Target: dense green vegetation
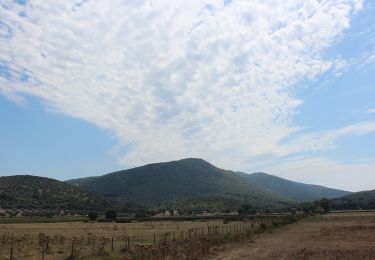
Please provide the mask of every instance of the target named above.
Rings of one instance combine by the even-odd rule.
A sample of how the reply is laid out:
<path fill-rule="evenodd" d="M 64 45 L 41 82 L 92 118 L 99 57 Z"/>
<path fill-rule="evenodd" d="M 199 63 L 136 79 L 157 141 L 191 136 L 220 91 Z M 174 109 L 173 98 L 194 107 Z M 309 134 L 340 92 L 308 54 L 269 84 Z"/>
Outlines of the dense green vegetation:
<path fill-rule="evenodd" d="M 291 201 L 271 191 L 258 186 L 246 180 L 241 176 L 233 172 L 220 169 L 201 159 L 186 159 L 172 162 L 151 164 L 144 166 L 108 174 L 98 177 L 73 180 L 67 182 L 90 192 L 123 202 L 128 201 L 150 207 L 155 206 L 162 203 L 173 202 L 180 205 L 184 204 L 186 208 L 190 208 L 189 204 L 195 205 L 199 203 L 201 208 L 220 210 L 226 207 L 234 201 L 236 206 L 246 202 L 256 206 L 275 207 L 279 207 L 286 204 Z M 214 196 L 216 200 L 206 204 L 207 196 Z M 216 207 L 211 203 L 223 205 Z"/>
<path fill-rule="evenodd" d="M 163 211 L 171 211 L 177 210 L 181 215 L 200 214 L 204 212 L 231 212 L 235 211 L 241 214 L 247 214 L 273 212 L 304 210 L 305 212 L 316 213 L 327 212 L 331 207 L 336 210 L 347 209 L 375 209 L 375 190 L 350 194 L 345 191 L 326 188 L 321 186 L 298 183 L 263 173 L 248 174 L 229 171 L 218 168 L 203 160 L 191 158 L 172 162 L 151 164 L 127 170 L 112 173 L 97 177 L 84 178 L 63 182 L 47 178 L 25 175 L 5 177 L 0 177 L 0 208 L 8 211 L 1 210 L 0 215 L 15 215 L 22 210 L 22 215 L 53 216 L 61 211 L 73 213 L 89 214 L 89 219 L 93 220 L 110 208 L 117 212 L 126 212 L 139 217 L 147 217 Z M 338 199 L 327 200 L 342 195 L 346 195 Z M 117 218 L 108 216 L 107 220 Z M 329 199 L 319 199 L 325 196 Z"/>
<path fill-rule="evenodd" d="M 304 201 L 311 201 L 319 199 L 323 197 L 331 199 L 341 197 L 350 194 L 350 192 L 334 189 L 328 188 L 321 186 L 301 183 L 295 182 L 288 180 L 275 176 L 264 173 L 259 172 L 259 173 L 248 174 L 244 173 L 238 173 L 242 176 L 253 183 L 262 187 L 270 190 L 276 193 L 297 201 L 303 202 Z"/>
<path fill-rule="evenodd" d="M 63 182 L 48 178 L 25 175 L 15 175 L 17 176 L 0 177 L 0 208 L 7 209 L 22 209 L 32 211 L 44 210 L 57 212 L 63 210 L 101 210 L 109 206 L 109 201 L 84 191 L 82 191 L 73 186 Z"/>
<path fill-rule="evenodd" d="M 157 205 L 157 207 L 152 207 L 153 211 L 158 212 L 165 210 L 177 209 L 180 214 L 188 215 L 193 214 L 200 214 L 204 212 L 220 212 L 225 213 L 236 212 L 243 213 L 242 209 L 244 205 L 250 205 L 252 209 L 248 211 L 248 213 L 253 212 L 277 212 L 286 211 L 294 205 L 289 201 L 279 201 L 275 204 L 269 205 L 256 203 L 256 201 L 252 200 L 245 199 L 242 197 L 238 197 L 219 195 L 213 195 L 209 196 L 205 196 L 196 198 L 185 199 L 163 203 Z"/>
<path fill-rule="evenodd" d="M 314 202 L 305 202 L 299 205 L 300 210 L 301 210 L 305 213 L 312 214 L 310 213 L 321 214 L 325 214 L 330 212 L 331 210 L 331 201 L 326 198 L 321 198 L 321 199 L 313 201 Z"/>
<path fill-rule="evenodd" d="M 331 200 L 331 206 L 333 210 L 374 210 L 375 208 L 375 190 L 370 190 L 372 191 L 365 191 L 359 192 L 344 196 L 343 197 Z"/>

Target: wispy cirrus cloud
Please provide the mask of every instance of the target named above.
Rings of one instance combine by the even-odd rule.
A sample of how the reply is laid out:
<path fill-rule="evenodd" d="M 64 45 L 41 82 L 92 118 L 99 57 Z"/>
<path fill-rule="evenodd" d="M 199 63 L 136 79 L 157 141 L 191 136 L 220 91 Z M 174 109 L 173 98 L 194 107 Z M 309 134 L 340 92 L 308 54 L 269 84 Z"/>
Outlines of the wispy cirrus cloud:
<path fill-rule="evenodd" d="M 345 29 L 349 28 L 351 16 L 362 8 L 362 0 L 317 1 L 313 0 L 265 1 L 119 1 L 44 1 L 28 1 L 24 6 L 12 1 L 4 1 L 0 6 L 0 93 L 18 101 L 24 94 L 39 97 L 50 108 L 64 114 L 90 122 L 115 134 L 120 143 L 132 147 L 122 160 L 125 165 L 138 165 L 150 162 L 175 159 L 189 156 L 203 157 L 226 167 L 240 167 L 253 157 L 268 154 L 284 155 L 307 150 L 322 143 L 325 148 L 339 136 L 343 136 L 347 128 L 319 138 L 303 134 L 286 144 L 282 141 L 301 130 L 301 126 L 292 125 L 291 119 L 302 102 L 294 93 L 295 85 L 302 80 L 313 79 L 322 74 L 344 68 L 345 61 L 338 58 L 327 59 L 323 52 L 338 40 Z"/>

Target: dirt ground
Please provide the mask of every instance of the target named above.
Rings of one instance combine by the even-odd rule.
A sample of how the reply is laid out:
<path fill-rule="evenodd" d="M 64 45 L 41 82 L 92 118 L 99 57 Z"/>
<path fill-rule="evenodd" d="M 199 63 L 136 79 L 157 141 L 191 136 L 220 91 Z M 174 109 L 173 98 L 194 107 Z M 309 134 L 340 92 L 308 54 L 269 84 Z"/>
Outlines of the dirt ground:
<path fill-rule="evenodd" d="M 351 259 L 355 260 L 360 259 L 375 259 L 375 213 L 340 213 L 311 218 L 276 230 L 271 233 L 262 234 L 255 238 L 250 242 L 226 245 L 216 251 L 211 260 L 273 259 Z"/>

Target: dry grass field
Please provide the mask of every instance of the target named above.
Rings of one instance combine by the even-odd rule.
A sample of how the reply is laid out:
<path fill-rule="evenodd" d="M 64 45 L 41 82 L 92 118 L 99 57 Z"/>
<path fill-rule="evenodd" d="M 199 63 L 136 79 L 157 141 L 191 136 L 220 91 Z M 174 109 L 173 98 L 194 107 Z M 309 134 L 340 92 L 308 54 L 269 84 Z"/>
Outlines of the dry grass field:
<path fill-rule="evenodd" d="M 271 233 L 267 232 L 255 237 L 253 241 L 233 244 L 227 244 L 221 247 L 211 259 L 218 260 L 263 259 L 342 259 L 375 259 L 375 213 L 356 213 L 343 213 L 318 216 L 275 230 Z"/>
<path fill-rule="evenodd" d="M 130 223 L 84 223 L 80 222 L 54 223 L 0 224 L 0 259 L 43 259 L 47 260 L 52 259 L 162 259 L 166 260 L 185 259 L 189 260 L 211 258 L 215 260 L 260 259 L 375 259 L 375 213 L 371 212 L 365 213 L 354 212 L 317 216 L 301 220 L 294 224 L 284 226 L 292 216 L 259 218 L 248 221 L 238 221 L 225 224 L 220 220 L 202 221 L 161 221 Z"/>
<path fill-rule="evenodd" d="M 153 251 L 157 254 L 159 258 L 152 257 L 152 259 L 163 259 L 167 257 L 159 257 L 162 254 L 172 254 L 188 255 L 198 251 L 201 256 L 204 249 L 208 255 L 209 245 L 204 241 L 212 241 L 218 237 L 231 236 L 245 233 L 245 228 L 254 228 L 259 227 L 261 223 L 254 223 L 238 221 L 224 224 L 222 220 L 211 220 L 209 221 L 161 221 L 130 223 L 84 223 L 80 222 L 58 223 L 38 223 L 0 224 L 0 259 L 73 259 L 85 257 L 84 259 L 150 259 Z"/>

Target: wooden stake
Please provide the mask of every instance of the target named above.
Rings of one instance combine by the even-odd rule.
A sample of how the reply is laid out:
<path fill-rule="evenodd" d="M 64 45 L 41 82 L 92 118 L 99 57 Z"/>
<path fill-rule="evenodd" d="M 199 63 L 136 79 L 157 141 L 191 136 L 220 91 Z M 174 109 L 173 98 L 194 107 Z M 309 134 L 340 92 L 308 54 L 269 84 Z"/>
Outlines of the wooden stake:
<path fill-rule="evenodd" d="M 10 249 L 10 258 L 8 259 L 13 260 L 13 244 Z"/>

